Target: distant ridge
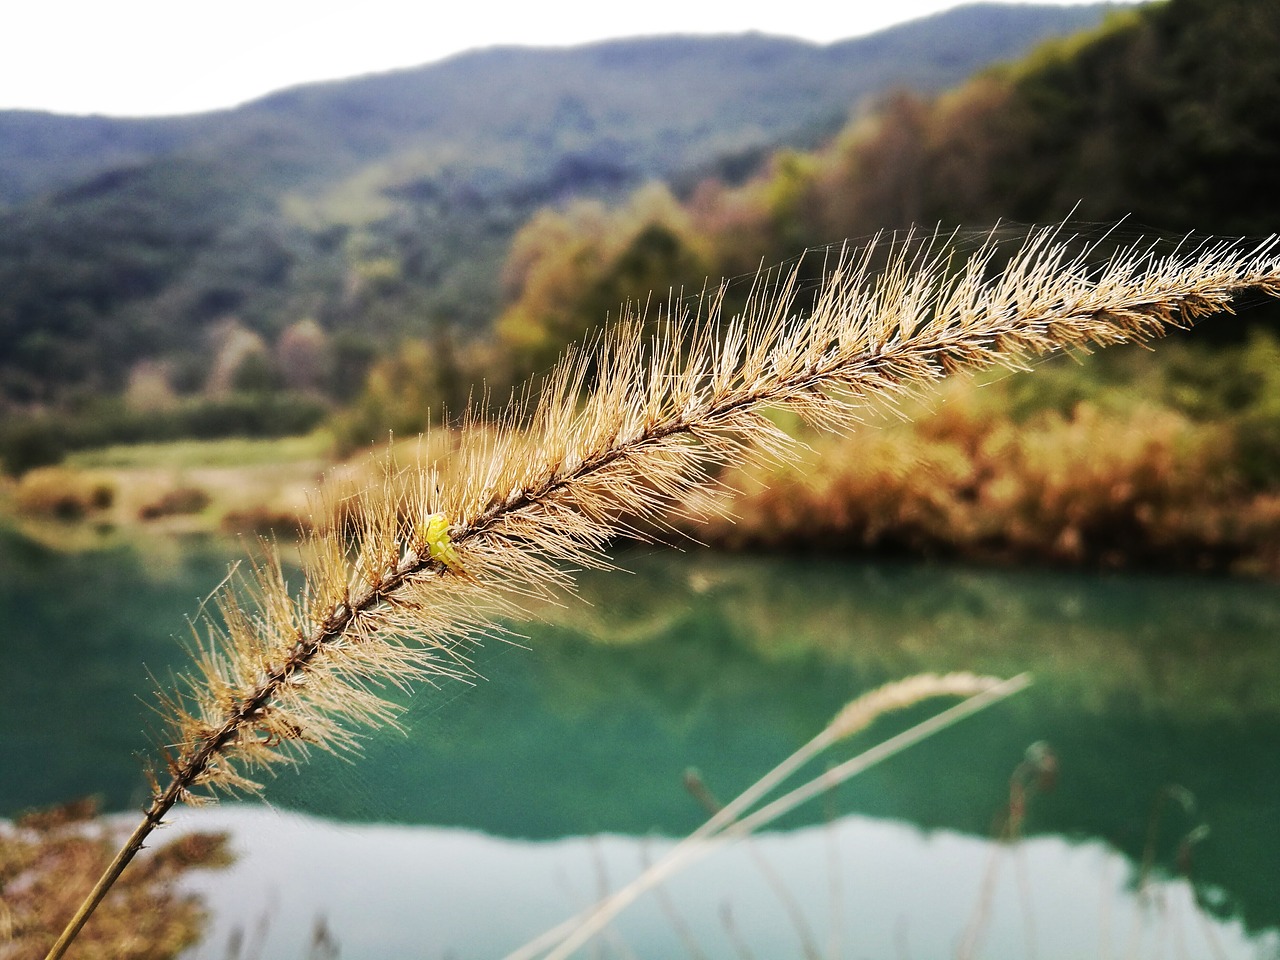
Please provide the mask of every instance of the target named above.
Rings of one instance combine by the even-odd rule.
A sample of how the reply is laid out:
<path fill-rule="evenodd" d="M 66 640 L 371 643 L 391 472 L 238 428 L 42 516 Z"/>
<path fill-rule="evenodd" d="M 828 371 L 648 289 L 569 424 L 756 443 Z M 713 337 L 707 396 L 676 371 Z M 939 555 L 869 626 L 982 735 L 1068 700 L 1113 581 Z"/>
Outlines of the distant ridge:
<path fill-rule="evenodd" d="M 1094 26 L 1114 4 L 1061 6 L 980 3 L 963 6 L 868 35 L 826 45 L 756 33 L 716 36 L 658 36 L 556 48 L 496 47 L 462 53 L 427 65 L 348 79 L 310 83 L 272 93 L 234 109 L 176 117 L 134 118 L 59 115 L 34 111 L 0 111 L 0 208 L 112 167 L 138 163 L 185 149 L 251 141 L 264 117 L 311 125 L 318 138 L 367 158 L 395 145 L 407 132 L 446 132 L 488 117 L 510 124 L 519 122 L 521 109 L 540 107 L 545 120 L 548 98 L 571 92 L 603 101 L 621 96 L 637 72 L 659 90 L 683 90 L 678 104 L 719 128 L 754 125 L 761 143 L 816 124 L 832 125 L 862 96 L 897 85 L 932 91 L 953 84 L 986 63 L 1015 56 L 1041 40 Z M 626 118 L 633 121 L 645 112 L 637 102 Z M 674 165 L 707 157 L 679 155 Z M 479 118 L 468 106 L 483 103 Z M 691 90 L 705 84 L 700 100 Z"/>
<path fill-rule="evenodd" d="M 0 112 L 0 410 L 55 410 L 75 396 L 119 396 L 141 364 L 163 362 L 164 376 L 181 394 L 200 390 L 231 329 L 271 349 L 285 329 L 308 318 L 341 342 L 353 365 L 341 381 L 358 390 L 365 359 L 402 339 L 444 329 L 476 332 L 493 320 L 500 303 L 500 272 L 512 235 L 540 207 L 582 197 L 617 198 L 648 180 L 683 181 L 706 172 L 728 179 L 748 174 L 778 146 L 811 147 L 836 131 L 860 102 L 896 87 L 939 90 L 996 61 L 1015 58 L 1046 38 L 1098 24 L 1111 5 L 1070 7 L 976 4 L 829 46 L 764 35 L 650 37 L 551 49 L 501 47 L 464 53 L 427 66 L 286 89 L 232 110 L 174 118 L 122 119 Z"/>

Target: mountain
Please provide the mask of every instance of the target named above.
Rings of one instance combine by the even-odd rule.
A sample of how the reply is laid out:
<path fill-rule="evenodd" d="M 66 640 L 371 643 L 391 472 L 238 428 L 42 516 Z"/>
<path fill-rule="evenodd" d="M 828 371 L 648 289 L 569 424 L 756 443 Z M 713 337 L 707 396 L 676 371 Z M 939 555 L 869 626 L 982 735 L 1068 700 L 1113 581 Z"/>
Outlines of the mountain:
<path fill-rule="evenodd" d="M 857 115 L 829 143 L 814 151 L 780 150 L 765 168 L 738 184 L 706 179 L 682 202 L 653 203 L 645 191 L 592 216 L 577 208 L 542 215 L 516 234 L 507 266 L 504 308 L 494 325 L 496 354 L 518 375 L 545 369 L 568 343 L 583 338 L 626 302 L 642 302 L 652 289 L 699 290 L 707 277 L 752 277 L 760 264 L 775 264 L 846 239 L 928 223 L 978 228 L 980 238 L 995 224 L 1072 222 L 1066 233 L 1092 245 L 1094 258 L 1137 237 L 1190 243 L 1195 236 L 1274 238 L 1280 212 L 1280 59 L 1280 0 L 1169 0 L 1124 11 L 1093 30 L 1044 45 L 1021 60 L 981 72 L 937 97 L 899 91 Z M 368 380 L 359 437 L 362 442 L 393 418 L 403 432 L 424 410 L 460 407 L 447 382 L 428 384 L 436 397 L 387 415 L 414 380 L 413 368 L 397 357 Z M 1186 405 L 1234 412 L 1256 403 L 1269 435 L 1247 442 L 1257 450 L 1275 449 L 1273 415 L 1258 375 L 1204 362 L 1188 398 L 1221 389 L 1219 400 Z M 1280 310 L 1270 303 L 1233 322 L 1207 325 L 1196 339 L 1221 346 L 1280 329 Z M 471 363 L 453 382 L 502 382 L 497 364 Z M 817 279 L 824 258 L 809 257 L 801 280 Z M 440 359 L 415 380 L 426 384 L 444 362 Z M 1270 467 L 1241 471 L 1252 476 L 1270 475 Z"/>
<path fill-rule="evenodd" d="M 34 111 L 0 111 L 0 209 L 116 167 L 140 163 L 179 149 L 205 129 L 208 121 L 198 117 L 141 119 L 124 119 L 96 116 L 64 116 Z"/>
<path fill-rule="evenodd" d="M 246 161 L 331 171 L 352 160 L 377 158 L 423 136 L 475 145 L 539 135 L 545 144 L 558 134 L 597 122 L 643 152 L 628 162 L 649 174 L 672 169 L 717 150 L 715 140 L 732 130 L 731 140 L 766 144 L 815 124 L 838 123 L 861 96 L 898 85 L 929 91 L 951 85 L 987 63 L 1014 57 L 1043 39 L 1084 29 L 1098 22 L 1110 4 L 1067 7 L 979 3 L 829 46 L 769 36 L 663 37 L 598 43 L 574 48 L 497 48 L 470 52 L 426 66 L 348 80 L 311 84 L 273 94 L 234 110 L 187 116 L 140 119 L 62 116 L 31 111 L 0 111 L 0 205 L 11 206 L 103 171 L 192 148 L 226 155 L 231 149 L 249 150 Z M 645 139 L 650 128 L 662 131 L 666 144 Z M 322 151 L 303 159 L 308 147 Z"/>
<path fill-rule="evenodd" d="M 425 67 L 286 90 L 233 110 L 187 117 L 137 120 L 0 112 L 0 406 L 13 411 L 47 409 L 119 392 L 143 369 L 179 395 L 205 393 L 227 351 L 271 352 L 297 323 L 311 320 L 343 349 L 322 391 L 340 396 L 358 389 L 363 364 L 407 333 L 484 329 L 501 305 L 500 267 L 512 236 L 537 208 L 579 197 L 617 198 L 650 178 L 685 184 L 705 170 L 746 176 L 777 145 L 813 146 L 831 134 L 864 99 L 901 86 L 929 92 L 953 84 L 990 62 L 1014 57 L 1048 37 L 1097 24 L 1109 8 L 978 4 L 828 47 L 769 36 L 657 37 L 558 49 L 495 48 L 468 53 Z"/>

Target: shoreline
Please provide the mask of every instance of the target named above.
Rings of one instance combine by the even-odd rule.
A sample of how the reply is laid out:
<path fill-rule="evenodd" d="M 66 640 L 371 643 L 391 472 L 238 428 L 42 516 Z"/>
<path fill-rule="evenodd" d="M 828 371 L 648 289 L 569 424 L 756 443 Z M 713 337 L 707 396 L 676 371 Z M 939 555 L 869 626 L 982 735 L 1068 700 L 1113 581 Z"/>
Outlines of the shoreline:
<path fill-rule="evenodd" d="M 791 461 L 728 471 L 695 509 L 708 517 L 701 522 L 678 518 L 672 531 L 656 531 L 655 541 L 728 553 L 828 556 L 1098 572 L 1126 571 L 1280 580 L 1280 495 L 1231 483 L 1213 438 L 1163 413 L 1115 423 L 1091 408 L 991 441 L 995 427 L 954 404 L 938 416 L 884 423 L 840 437 L 802 437 Z M 0 477 L 0 524 L 57 552 L 95 550 L 156 537 L 261 537 L 291 541 L 333 511 L 320 506 L 340 492 L 367 486 L 381 469 L 385 449 L 337 463 L 326 434 L 277 441 L 231 440 L 113 448 L 76 455 L 60 466 L 35 469 L 17 479 Z M 422 455 L 418 440 L 409 440 L 391 448 L 399 463 L 408 463 Z"/>

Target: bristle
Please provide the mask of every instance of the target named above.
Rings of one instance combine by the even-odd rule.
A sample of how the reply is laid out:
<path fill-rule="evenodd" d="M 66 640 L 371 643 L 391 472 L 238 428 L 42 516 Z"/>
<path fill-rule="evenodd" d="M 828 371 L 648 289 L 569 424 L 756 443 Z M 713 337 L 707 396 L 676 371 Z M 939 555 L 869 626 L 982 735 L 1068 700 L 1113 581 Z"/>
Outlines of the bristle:
<path fill-rule="evenodd" d="M 996 677 L 980 676 L 967 672 L 958 672 L 943 675 L 921 674 L 883 685 L 858 697 L 843 707 L 827 727 L 831 738 L 837 740 L 847 738 L 864 729 L 884 714 L 908 708 L 927 699 L 945 696 L 970 697 L 993 688 L 1004 681 Z"/>
<path fill-rule="evenodd" d="M 964 262 L 955 262 L 949 237 L 887 236 L 838 257 L 807 314 L 797 312 L 798 274 L 760 276 L 741 315 L 723 317 L 724 289 L 699 301 L 700 315 L 688 316 L 680 306 L 653 321 L 633 312 L 592 346 L 571 351 L 537 389 L 527 385 L 492 423 L 467 410 L 457 447 L 403 468 L 389 452 L 378 485 L 333 496 L 339 507 L 332 521 L 318 504 L 296 590 L 287 585 L 275 543 L 266 543 L 246 575 L 234 571 L 215 596 L 185 689 L 161 699 L 169 724 L 161 750 L 168 775 L 139 825 L 49 954 L 59 958 L 115 879 L 176 802 L 260 790 L 259 772 L 301 758 L 312 747 L 346 754 L 358 749 L 356 727 L 394 723 L 396 709 L 378 694 L 382 686 L 475 676 L 467 651 L 481 637 L 499 632 L 492 618 L 571 585 L 571 567 L 605 567 L 610 540 L 706 507 L 718 468 L 785 453 L 790 440 L 760 413 L 783 406 L 819 427 L 841 429 L 866 409 L 968 367 L 1024 365 L 1033 356 L 1057 350 L 1147 340 L 1213 312 L 1230 311 L 1232 296 L 1248 289 L 1280 297 L 1280 259 L 1275 235 L 1251 248 L 1215 242 L 1157 257 L 1154 247 L 1130 246 L 1095 268 L 1092 250 L 1074 255 L 1060 228 L 1034 230 L 998 272 L 996 234 Z M 887 247 L 887 267 L 872 269 Z"/>
<path fill-rule="evenodd" d="M 993 266 L 1004 251 L 993 238 L 961 262 L 947 236 L 887 236 L 836 258 L 807 315 L 797 315 L 797 274 L 761 275 L 742 314 L 723 317 L 724 287 L 698 300 L 702 313 L 691 317 L 675 298 L 657 318 L 632 311 L 598 342 L 570 351 L 541 383 L 513 394 L 513 402 L 492 422 L 466 410 L 456 447 L 422 440 L 420 461 L 402 466 L 388 453 L 378 484 L 336 500 L 342 520 L 318 523 L 304 548 L 301 582 L 291 590 L 273 544 L 215 599 L 222 626 L 209 624 L 188 692 L 172 703 L 175 795 L 190 796 L 195 788 L 238 791 L 257 789 L 249 773 L 298 757 L 310 747 L 348 752 L 356 747 L 352 726 L 387 723 L 395 712 L 378 694 L 379 686 L 474 675 L 468 651 L 479 635 L 495 632 L 494 615 L 518 611 L 523 598 L 551 596 L 572 584 L 566 568 L 606 566 L 606 546 L 619 535 L 647 536 L 676 514 L 695 515 L 716 503 L 704 494 L 721 466 L 784 456 L 793 441 L 761 412 L 785 407 L 818 427 L 839 429 L 854 421 L 868 404 L 890 401 L 958 370 L 997 364 L 1018 367 L 1048 351 L 1149 339 L 1208 313 L 1229 310 L 1233 294 L 1249 288 L 1280 295 L 1280 264 L 1275 237 L 1250 249 L 1215 243 L 1158 257 L 1151 247 L 1130 247 L 1096 266 L 1053 227 L 1032 232 L 1000 271 Z M 426 520 L 443 515 L 442 533 L 427 534 Z M 872 270 L 888 248 L 887 267 Z"/>

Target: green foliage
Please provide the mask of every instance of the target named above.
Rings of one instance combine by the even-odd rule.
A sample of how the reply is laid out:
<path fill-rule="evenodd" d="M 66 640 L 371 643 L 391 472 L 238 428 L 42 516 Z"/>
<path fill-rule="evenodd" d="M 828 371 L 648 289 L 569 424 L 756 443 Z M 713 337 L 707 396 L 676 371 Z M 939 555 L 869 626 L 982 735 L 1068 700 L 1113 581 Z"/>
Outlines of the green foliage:
<path fill-rule="evenodd" d="M 651 221 L 637 213 L 637 199 L 616 210 L 542 215 L 518 234 L 507 268 L 511 301 L 497 327 L 503 343 L 522 358 L 518 372 L 539 369 L 566 344 L 618 312 L 621 302 L 644 296 L 649 267 L 668 271 L 652 286 L 697 289 L 699 268 L 711 277 L 751 274 L 760 263 L 784 263 L 806 247 L 920 223 L 990 224 L 1005 218 L 1050 223 L 1071 213 L 1107 224 L 1133 214 L 1143 232 L 1267 235 L 1280 221 L 1280 112 L 1280 60 L 1266 52 L 1280 49 L 1280 19 L 1273 5 L 1242 0 L 1175 0 L 1119 13 L 1093 32 L 1050 44 L 1016 65 L 986 72 L 939 98 L 900 91 L 848 125 L 829 146 L 813 153 L 781 150 L 754 177 L 735 187 L 713 182 L 701 184 L 682 207 L 669 207 Z M 1088 376 L 1048 376 L 1014 399 L 1016 418 L 1049 407 L 1065 414 L 1088 395 L 1109 409 L 1123 407 L 1134 377 L 1157 378 L 1162 403 L 1191 416 L 1230 419 L 1257 466 L 1245 471 L 1258 478 L 1274 415 L 1267 413 L 1265 361 L 1238 367 L 1239 360 L 1264 356 L 1261 340 L 1242 351 L 1172 353 L 1158 374 L 1148 365 L 1121 370 L 1112 359 L 1087 367 Z M 631 264 L 621 253 L 651 223 L 679 239 L 687 255 L 651 231 Z M 1201 340 L 1240 341 L 1245 323 L 1219 323 L 1196 335 Z M 1275 307 L 1248 312 L 1248 326 L 1275 324 Z M 805 266 L 820 269 L 821 257 L 812 257 Z"/>
<path fill-rule="evenodd" d="M 425 340 L 404 341 L 393 355 L 374 365 L 368 375 L 362 393 L 353 405 L 333 420 L 332 425 L 340 449 L 352 450 L 386 441 L 389 436 L 411 436 L 422 431 L 428 425 L 433 410 L 439 416 L 438 378 L 432 349 Z"/>
<path fill-rule="evenodd" d="M 102 400 L 76 411 L 8 417 L 0 426 L 0 463 L 8 474 L 20 474 L 32 468 L 61 461 L 70 451 L 130 443 L 148 443 L 182 438 L 259 437 L 279 437 L 303 434 L 315 428 L 328 413 L 327 405 L 311 397 L 283 392 L 266 394 L 235 393 L 219 399 L 192 398 L 162 411 L 132 411 L 118 401 Z"/>
<path fill-rule="evenodd" d="M 323 460 L 329 453 L 332 440 L 324 431 L 315 431 L 308 435 L 266 439 L 232 438 L 209 440 L 168 441 L 96 448 L 71 454 L 66 459 L 67 467 L 87 471 L 98 469 L 169 468 L 272 466 L 301 461 Z"/>
<path fill-rule="evenodd" d="M 549 367 L 568 343 L 586 339 L 591 330 L 608 319 L 616 320 L 628 306 L 643 313 L 651 294 L 661 297 L 664 291 L 683 292 L 700 291 L 710 270 L 700 251 L 702 241 L 670 192 L 653 185 L 637 193 L 626 206 L 608 214 L 597 204 L 583 204 L 561 213 L 543 212 L 515 238 L 505 277 L 514 296 L 496 323 L 500 355 L 508 362 L 507 376 L 512 382 Z"/>
<path fill-rule="evenodd" d="M 107 322 L 137 302 L 156 295 L 175 279 L 193 254 L 212 243 L 238 203 L 235 185 L 208 164 L 177 161 L 134 170 L 115 171 L 25 209 L 0 215 L 0 395 L 0 401 L 43 402 L 59 396 L 70 383 L 101 390 L 119 386 L 131 357 L 155 352 L 148 340 L 165 335 L 140 316 L 121 324 Z"/>
<path fill-rule="evenodd" d="M 1274 4 L 1237 0 L 1171 0 L 1124 14 L 1095 34 L 1045 51 L 1005 75 L 1011 92 L 983 161 L 987 178 L 1008 188 L 991 198 L 1005 216 L 1026 219 L 1060 216 L 1078 204 L 1080 217 L 1105 221 L 1131 215 L 1140 223 L 1162 229 L 1237 234 L 1270 232 L 1280 197 L 1273 173 L 1280 158 L 1280 119 L 1273 107 L 1280 93 L 1280 65 L 1273 53 L 1280 41 L 1280 22 Z"/>
<path fill-rule="evenodd" d="M 141 119 L 110 118 L 101 116 L 56 116 L 37 111 L 0 111 L 0 209 L 115 168 L 130 166 L 171 153 L 198 134 L 205 125 L 197 118 L 172 117 Z"/>
<path fill-rule="evenodd" d="M 439 422 L 460 414 L 467 409 L 474 383 L 480 376 L 482 369 L 492 367 L 488 360 L 462 348 L 452 331 L 444 331 L 429 339 L 404 340 L 393 353 L 374 364 L 369 371 L 360 394 L 347 408 L 332 418 L 329 425 L 340 451 L 344 453 L 385 442 L 391 437 L 411 437 L 423 431 L 434 421 Z"/>
<path fill-rule="evenodd" d="M 797 237 L 813 244 L 916 223 L 990 224 L 1003 219 L 1050 223 L 1068 216 L 1106 223 L 1129 217 L 1144 231 L 1196 232 L 1225 235 L 1266 235 L 1274 229 L 1280 207 L 1280 116 L 1273 105 L 1280 100 L 1280 20 L 1274 5 L 1241 0 L 1172 0 L 1119 14 L 1097 31 L 1050 45 L 1014 66 L 981 74 L 960 88 L 931 100 L 912 93 L 894 94 L 869 115 L 856 119 L 827 148 L 799 161 L 785 155 L 754 182 L 718 196 L 711 220 L 733 210 L 735 227 L 746 226 L 764 241 L 757 255 L 769 262 L 794 255 Z M 778 222 L 779 198 L 786 197 L 785 210 L 798 210 L 804 226 Z"/>
<path fill-rule="evenodd" d="M 1266 330 L 1254 329 L 1243 343 L 1222 345 L 1187 339 L 1162 343 L 1155 353 L 1138 350 L 1114 350 L 1082 358 L 1061 358 L 1041 366 L 1033 375 L 1009 378 L 989 386 L 997 392 L 995 417 L 1023 424 L 1046 412 L 1069 419 L 1081 405 L 1088 405 L 1119 421 L 1134 416 L 1137 411 L 1155 406 L 1186 418 L 1193 423 L 1213 427 L 1233 452 L 1228 466 L 1233 480 L 1252 490 L 1273 489 L 1280 481 L 1280 337 Z"/>
<path fill-rule="evenodd" d="M 0 401 L 50 412 L 11 418 L 3 433 L 9 463 L 44 463 L 88 435 L 129 436 L 136 428 L 68 429 L 74 397 L 119 391 L 147 357 L 187 408 L 221 412 L 156 417 L 152 432 L 259 430 L 218 391 L 268 396 L 286 387 L 353 405 L 338 426 L 348 446 L 418 430 L 429 410 L 462 409 L 472 384 L 483 380 L 495 395 L 649 293 L 698 295 L 707 277 L 747 275 L 811 246 L 916 222 L 989 223 L 1004 217 L 1049 222 L 1069 213 L 1104 222 L 1132 213 L 1144 228 L 1266 234 L 1277 222 L 1280 77 L 1280 23 L 1270 4 L 1173 0 L 1116 14 L 1098 30 L 1047 46 L 1018 64 L 984 73 L 940 98 L 900 91 L 850 123 L 826 149 L 764 153 L 784 133 L 800 143 L 857 90 L 873 89 L 870 70 L 939 44 L 962 20 L 936 17 L 873 44 L 837 44 L 817 74 L 803 45 L 773 40 L 628 42 L 561 52 L 556 79 L 537 83 L 552 55 L 524 50 L 479 54 L 416 73 L 289 92 L 235 112 L 190 136 L 219 146 L 199 161 L 175 155 L 102 175 L 0 216 Z M 1126 377 L 1157 378 L 1162 403 L 1189 416 L 1231 421 L 1252 482 L 1264 482 L 1274 426 L 1265 374 L 1225 358 L 1263 355 L 1256 342 L 1243 354 L 1171 355 L 1160 374 L 1090 363 L 1085 377 L 1053 373 L 1011 400 L 1015 419 L 1046 408 L 1065 413 L 1087 396 L 1107 410 L 1125 406 Z M 703 168 L 723 156 L 747 157 L 758 174 L 735 185 L 704 181 L 682 202 L 648 187 L 615 209 L 568 198 L 614 198 L 643 177 Z M 976 58 L 1004 55 L 1052 26 L 1043 19 L 1005 31 L 995 11 L 977 8 L 961 17 Z M 258 339 L 212 384 L 230 322 Z M 1071 11 L 1074 26 L 1096 24 L 1099 10 Z M 926 62 L 915 81 L 926 87 L 942 76 Z M 1203 335 L 1230 339 L 1238 325 L 1217 324 Z M 513 88 L 528 92 L 517 111 L 506 95 Z M 172 131 L 150 142 L 155 149 L 181 139 Z M 409 345 L 384 362 L 389 342 Z"/>
<path fill-rule="evenodd" d="M 1100 11 L 1090 10 L 961 12 L 828 48 L 767 37 L 648 39 L 561 50 L 486 50 L 416 70 L 291 90 L 229 112 L 146 122 L 0 112 L 0 410 L 23 418 L 38 408 L 60 417 L 83 396 L 119 395 L 142 364 L 162 372 L 173 392 L 189 398 L 201 392 L 219 354 L 219 330 L 231 320 L 261 339 L 265 356 L 252 360 L 238 385 L 258 392 L 290 379 L 281 362 L 284 332 L 309 317 L 331 343 L 330 371 L 297 388 L 345 401 L 360 392 L 364 370 L 395 343 L 455 327 L 464 342 L 486 331 L 503 304 L 498 278 L 510 239 L 537 209 L 586 197 L 615 199 L 639 183 L 708 167 L 725 153 L 762 156 L 780 142 L 810 143 L 855 101 L 891 82 L 940 87 L 1055 30 L 1061 32 L 1095 20 Z M 642 242 L 616 278 L 600 277 L 588 308 L 612 311 L 641 284 L 674 282 L 658 274 L 669 267 L 700 286 L 706 266 L 655 235 Z"/>

